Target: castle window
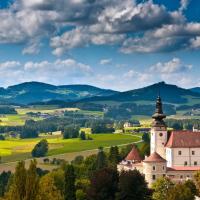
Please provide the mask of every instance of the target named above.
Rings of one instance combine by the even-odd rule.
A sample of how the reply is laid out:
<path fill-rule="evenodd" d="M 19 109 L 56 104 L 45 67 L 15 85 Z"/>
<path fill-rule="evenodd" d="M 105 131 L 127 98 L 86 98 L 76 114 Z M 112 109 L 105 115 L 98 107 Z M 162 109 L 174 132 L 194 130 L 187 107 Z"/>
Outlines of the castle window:
<path fill-rule="evenodd" d="M 184 166 L 187 166 L 187 161 L 185 161 L 184 164 Z"/>
<path fill-rule="evenodd" d="M 156 179 L 156 175 L 152 175 L 152 179 L 155 180 Z"/>
<path fill-rule="evenodd" d="M 154 167 L 153 165 L 153 171 L 157 170 L 156 169 L 155 165 Z"/>
<path fill-rule="evenodd" d="M 197 165 L 197 161 L 194 161 L 194 165 L 196 166 Z"/>
<path fill-rule="evenodd" d="M 165 170 L 165 166 L 163 166 L 163 170 Z"/>
<path fill-rule="evenodd" d="M 180 151 L 178 151 L 178 155 L 181 155 L 183 153 Z"/>
<path fill-rule="evenodd" d="M 162 137 L 163 135 L 163 133 L 160 133 L 159 136 Z"/>
<path fill-rule="evenodd" d="M 183 179 L 183 176 L 181 174 L 180 179 Z"/>
<path fill-rule="evenodd" d="M 195 151 L 192 151 L 192 155 L 195 155 Z"/>

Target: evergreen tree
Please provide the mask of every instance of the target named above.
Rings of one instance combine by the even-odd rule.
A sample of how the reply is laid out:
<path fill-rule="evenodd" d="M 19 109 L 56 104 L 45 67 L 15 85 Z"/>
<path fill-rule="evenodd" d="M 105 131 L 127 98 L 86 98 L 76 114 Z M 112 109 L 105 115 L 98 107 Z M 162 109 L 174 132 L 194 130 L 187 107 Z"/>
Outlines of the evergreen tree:
<path fill-rule="evenodd" d="M 107 167 L 107 159 L 102 147 L 100 147 L 99 150 L 97 157 L 97 169 L 103 169 L 101 168 Z"/>
<path fill-rule="evenodd" d="M 0 197 L 3 197 L 6 191 L 10 177 L 11 177 L 11 172 L 10 171 L 8 172 L 2 172 L 0 175 Z"/>
<path fill-rule="evenodd" d="M 112 147 L 114 146 L 112 146 L 110 149 L 109 156 L 109 161 L 112 166 L 115 166 L 119 163 L 120 159 L 119 150 L 117 146 Z"/>
<path fill-rule="evenodd" d="M 150 138 L 148 133 L 144 133 L 142 136 L 142 140 L 146 143 L 150 143 Z"/>
<path fill-rule="evenodd" d="M 34 200 L 36 197 L 38 192 L 39 186 L 39 178 L 37 174 L 36 161 L 37 160 L 32 160 L 30 164 L 28 171 L 27 169 L 26 185 L 26 194 L 24 199 L 27 200 Z"/>
<path fill-rule="evenodd" d="M 76 193 L 75 186 L 75 182 L 76 176 L 75 178 L 75 173 L 73 165 L 67 165 L 65 168 L 65 200 L 76 200 Z"/>
<path fill-rule="evenodd" d="M 143 175 L 141 175 L 139 171 L 135 170 L 131 171 L 122 171 L 119 177 L 119 192 L 117 198 L 117 200 L 140 200 L 149 199 L 150 193 L 149 188 L 148 190 L 147 184 Z"/>
<path fill-rule="evenodd" d="M 118 174 L 117 169 L 109 168 L 104 168 L 95 172 L 91 178 L 90 183 L 91 181 L 91 185 L 87 193 L 87 196 L 89 200 L 115 200 L 115 196 L 118 189 Z"/>
<path fill-rule="evenodd" d="M 25 163 L 26 162 L 22 161 L 18 163 L 16 167 L 14 177 L 8 192 L 6 196 L 8 200 L 14 200 L 12 199 L 19 200 L 23 200 L 25 198 L 26 192 L 26 185 L 27 175 L 25 167 Z"/>
<path fill-rule="evenodd" d="M 61 194 L 61 193 L 55 185 L 53 177 L 49 174 L 48 174 L 44 176 L 43 176 L 40 181 L 39 186 L 39 191 L 37 196 L 37 200 L 64 200 L 64 199 Z"/>

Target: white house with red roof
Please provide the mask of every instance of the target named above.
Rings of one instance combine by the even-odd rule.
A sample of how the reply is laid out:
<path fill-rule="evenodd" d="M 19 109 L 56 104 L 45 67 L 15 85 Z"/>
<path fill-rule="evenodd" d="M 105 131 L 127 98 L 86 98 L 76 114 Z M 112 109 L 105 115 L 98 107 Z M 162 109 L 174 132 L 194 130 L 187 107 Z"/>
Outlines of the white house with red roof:
<path fill-rule="evenodd" d="M 136 147 L 134 146 L 130 153 L 128 155 L 118 166 L 118 171 L 127 170 L 132 170 L 136 169 L 145 175 L 145 178 L 150 187 L 154 181 L 160 177 L 166 176 L 173 180 L 173 181 L 178 182 L 193 178 L 194 173 L 200 169 L 200 132 L 186 131 L 173 131 L 168 134 L 166 123 L 165 125 L 164 119 L 167 116 L 163 114 L 162 106 L 162 102 L 159 96 L 156 103 L 156 112 L 152 117 L 154 120 L 152 124 L 151 133 L 151 149 L 150 147 L 151 152 L 150 156 L 142 160 Z"/>

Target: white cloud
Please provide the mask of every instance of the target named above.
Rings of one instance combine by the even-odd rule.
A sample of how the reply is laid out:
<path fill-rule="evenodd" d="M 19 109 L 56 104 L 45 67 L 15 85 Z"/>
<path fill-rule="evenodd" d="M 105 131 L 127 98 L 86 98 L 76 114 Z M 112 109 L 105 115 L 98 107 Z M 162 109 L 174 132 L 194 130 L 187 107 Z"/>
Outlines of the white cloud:
<path fill-rule="evenodd" d="M 189 23 L 187 24 L 182 24 L 166 25 L 154 30 L 148 31 L 142 36 L 133 38 L 129 38 L 124 41 L 121 50 L 124 53 L 129 53 L 138 52 L 142 53 L 161 52 L 168 52 L 180 50 L 185 49 L 193 49 L 195 46 L 195 41 L 200 35 L 200 23 Z M 195 49 L 199 48 L 198 44 Z"/>
<path fill-rule="evenodd" d="M 81 80 L 92 75 L 93 74 L 93 70 L 92 69 L 89 65 L 79 62 L 75 60 L 71 59 L 62 60 L 58 59 L 53 62 L 45 61 L 38 62 L 34 62 L 30 61 L 25 63 L 21 63 L 17 61 L 9 61 L 2 63 L 0 63 L 0 76 L 5 77 L 1 80 L 0 84 L 5 86 L 9 85 L 16 84 L 16 82 L 33 81 L 42 81 L 51 83 L 58 84 L 64 81 L 69 81 L 69 82 L 75 79 L 77 80 L 79 79 Z M 12 74 L 12 76 L 9 75 Z"/>
<path fill-rule="evenodd" d="M 180 3 L 181 5 L 179 9 L 181 12 L 187 9 L 187 8 L 189 4 L 190 0 L 180 0 Z"/>
<path fill-rule="evenodd" d="M 192 69 L 192 65 L 189 65 L 183 64 L 179 58 L 173 58 L 173 59 L 167 62 L 163 63 L 160 62 L 150 68 L 150 71 L 153 73 L 158 73 L 166 75 L 166 74 L 170 74 L 181 73 L 186 72 Z"/>
<path fill-rule="evenodd" d="M 50 39 L 50 44 L 53 49 L 53 53 L 58 56 L 71 49 L 78 47 L 84 47 L 91 44 L 98 45 L 105 45 L 124 44 L 122 50 L 124 52 L 134 52 L 138 50 L 131 50 L 130 47 L 126 47 L 129 41 L 131 46 L 132 44 L 134 49 L 141 49 L 138 51 L 151 52 L 151 48 L 145 49 L 145 38 L 149 39 L 151 37 L 145 34 L 140 40 L 134 37 L 136 35 L 140 35 L 144 32 L 160 29 L 166 25 L 187 24 L 184 17 L 180 11 L 170 12 L 163 6 L 155 4 L 151 0 L 140 3 L 137 3 L 136 0 L 124 0 L 122 5 L 121 0 L 103 0 L 99 1 L 83 0 L 20 0 L 16 0 L 13 6 L 7 9 L 0 10 L 0 43 L 25 43 L 27 46 L 23 49 L 23 54 L 35 54 L 39 52 L 41 46 L 39 41 L 45 38 Z M 165 46 L 169 43 L 162 38 L 157 49 L 165 50 Z M 182 8 L 187 4 L 186 0 L 182 1 Z M 68 31 L 60 35 L 62 29 L 67 29 Z M 171 44 L 176 40 L 169 39 Z M 189 39 L 190 39 L 199 35 L 192 35 Z M 74 27 L 72 30 L 67 27 Z M 32 41 L 37 41 L 37 43 L 33 43 Z"/>
<path fill-rule="evenodd" d="M 100 60 L 100 64 L 103 65 L 107 65 L 112 63 L 112 59 L 111 58 L 109 59 L 104 59 Z"/>

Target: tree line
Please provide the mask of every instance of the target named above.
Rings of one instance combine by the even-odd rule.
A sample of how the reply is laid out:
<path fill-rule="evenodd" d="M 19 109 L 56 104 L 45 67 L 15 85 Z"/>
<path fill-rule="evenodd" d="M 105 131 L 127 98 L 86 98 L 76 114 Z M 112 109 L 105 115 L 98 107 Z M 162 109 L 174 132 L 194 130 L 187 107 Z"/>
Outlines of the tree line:
<path fill-rule="evenodd" d="M 117 164 L 121 158 L 123 150 L 119 151 L 118 147 L 111 147 L 109 152 L 105 152 L 101 147 L 97 155 L 92 155 L 85 158 L 78 156 L 70 163 L 65 162 L 57 169 L 50 172 L 41 170 L 37 168 L 37 164 L 35 160 L 31 161 L 28 169 L 25 168 L 25 164 L 23 161 L 18 163 L 14 174 L 7 172 L 3 172 L 0 176 L 0 195 L 1 200 L 69 200 L 150 200 L 194 200 L 196 196 L 200 196 L 200 172 L 196 173 L 193 181 L 189 180 L 185 182 L 178 183 L 174 183 L 166 177 L 160 178 L 153 184 L 152 188 L 148 188 L 147 184 L 143 175 L 137 170 L 117 172 Z"/>

